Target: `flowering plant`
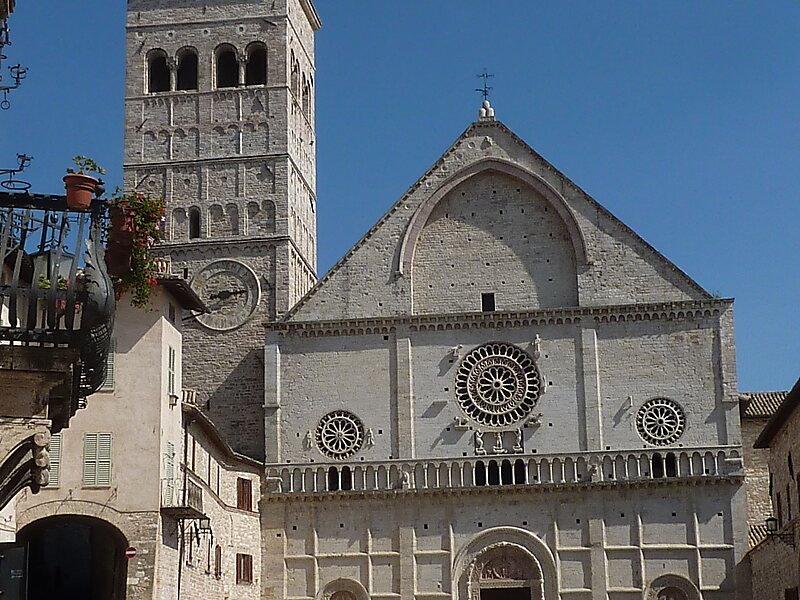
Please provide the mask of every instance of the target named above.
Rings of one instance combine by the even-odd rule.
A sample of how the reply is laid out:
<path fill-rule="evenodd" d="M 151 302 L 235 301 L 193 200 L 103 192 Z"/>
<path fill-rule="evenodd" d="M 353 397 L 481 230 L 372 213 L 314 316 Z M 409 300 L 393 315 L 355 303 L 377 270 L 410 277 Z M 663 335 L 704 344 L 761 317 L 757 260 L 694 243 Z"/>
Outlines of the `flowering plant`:
<path fill-rule="evenodd" d="M 133 224 L 133 242 L 131 252 L 131 268 L 124 276 L 117 278 L 116 285 L 121 291 L 130 291 L 132 295 L 131 305 L 142 308 L 148 304 L 153 287 L 157 284 L 158 269 L 151 249 L 156 242 L 162 239 L 162 224 L 165 212 L 164 199 L 154 198 L 141 193 L 127 193 L 123 194 L 118 191 L 109 203 L 111 216 L 110 239 L 114 237 L 114 220 L 120 218 Z"/>

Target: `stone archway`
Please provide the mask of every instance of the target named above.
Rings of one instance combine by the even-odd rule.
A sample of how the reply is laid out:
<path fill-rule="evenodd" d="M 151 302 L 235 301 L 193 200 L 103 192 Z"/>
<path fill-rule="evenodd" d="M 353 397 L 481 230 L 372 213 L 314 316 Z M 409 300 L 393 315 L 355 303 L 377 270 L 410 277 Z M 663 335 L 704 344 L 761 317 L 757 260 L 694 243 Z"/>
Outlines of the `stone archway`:
<path fill-rule="evenodd" d="M 28 576 L 28 599 L 33 600 L 48 600 L 55 598 L 62 600 L 125 600 L 127 568 L 125 556 L 127 541 L 124 535 L 108 521 L 79 515 L 58 515 L 35 521 L 22 528 L 18 534 L 18 540 L 28 545 L 29 553 Z"/>
<path fill-rule="evenodd" d="M 541 567 L 535 557 L 523 548 L 514 544 L 501 542 L 487 548 L 474 559 L 469 569 L 468 600 L 544 600 L 544 585 Z"/>
<path fill-rule="evenodd" d="M 359 582 L 353 579 L 347 578 L 340 578 L 328 582 L 319 592 L 316 596 L 317 600 L 369 600 L 369 595 L 364 586 Z"/>
<path fill-rule="evenodd" d="M 701 600 L 701 595 L 696 585 L 686 578 L 682 576 L 673 574 L 668 574 L 657 577 L 648 586 L 647 600 Z"/>
<path fill-rule="evenodd" d="M 558 578 L 554 556 L 544 541 L 529 531 L 514 527 L 497 527 L 482 532 L 471 539 L 456 552 L 453 564 L 453 589 L 457 591 L 457 597 L 463 600 L 558 600 Z"/>

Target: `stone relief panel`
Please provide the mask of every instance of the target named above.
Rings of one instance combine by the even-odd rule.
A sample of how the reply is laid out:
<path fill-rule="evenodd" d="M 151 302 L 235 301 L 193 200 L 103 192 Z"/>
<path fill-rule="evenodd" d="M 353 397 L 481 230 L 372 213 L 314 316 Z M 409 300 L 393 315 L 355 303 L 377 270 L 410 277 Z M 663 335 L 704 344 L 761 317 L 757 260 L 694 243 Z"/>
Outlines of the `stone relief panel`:
<path fill-rule="evenodd" d="M 143 112 L 142 123 L 146 129 L 155 130 L 160 125 L 164 126 L 169 125 L 169 113 L 170 111 L 168 98 L 156 98 L 143 101 Z"/>
<path fill-rule="evenodd" d="M 275 204 L 269 200 L 264 200 L 263 202 L 251 201 L 247 203 L 246 222 L 246 234 L 251 235 L 268 235 L 275 232 Z"/>
<path fill-rule="evenodd" d="M 239 120 L 238 101 L 237 93 L 230 93 L 218 92 L 212 96 L 212 106 L 213 122 L 218 123 L 226 123 Z"/>
<path fill-rule="evenodd" d="M 268 114 L 268 102 L 266 93 L 262 91 L 245 92 L 242 97 L 243 115 L 242 114 L 243 119 L 262 118 Z"/>
<path fill-rule="evenodd" d="M 240 194 L 239 179 L 239 172 L 236 165 L 211 165 L 208 170 L 208 192 L 210 198 L 229 198 L 236 197 Z"/>
<path fill-rule="evenodd" d="M 184 241 L 188 239 L 188 219 L 186 210 L 183 208 L 178 208 L 173 210 L 171 216 L 169 240 L 177 241 Z"/>
<path fill-rule="evenodd" d="M 199 99 L 196 95 L 192 97 L 177 97 L 173 99 L 173 124 L 187 125 L 199 122 Z"/>
<path fill-rule="evenodd" d="M 157 131 L 146 131 L 143 135 L 143 159 L 147 161 L 156 162 L 161 162 L 169 160 L 170 156 L 170 146 L 171 134 L 166 130 L 161 130 Z"/>
<path fill-rule="evenodd" d="M 166 169 L 144 169 L 136 172 L 134 185 L 136 191 L 146 193 L 152 196 L 159 196 L 166 197 L 166 188 L 167 174 Z"/>
<path fill-rule="evenodd" d="M 199 131 L 196 127 L 186 130 L 180 128 L 175 130 L 173 137 L 173 158 L 177 160 L 188 160 L 197 158 L 199 154 L 199 146 L 200 142 Z"/>
<path fill-rule="evenodd" d="M 274 161 L 257 164 L 252 164 L 247 166 L 245 179 L 246 183 L 246 193 L 251 196 L 263 196 L 276 193 L 275 170 Z"/>
<path fill-rule="evenodd" d="M 240 132 L 238 126 L 234 125 L 226 127 L 216 126 L 212 131 L 212 153 L 214 157 L 219 157 L 234 156 L 240 154 Z"/>
<path fill-rule="evenodd" d="M 242 138 L 242 153 L 245 155 L 264 154 L 270 151 L 269 144 L 269 128 L 266 122 L 256 124 L 250 123 L 243 125 Z"/>
<path fill-rule="evenodd" d="M 201 196 L 201 172 L 200 167 L 187 166 L 185 167 L 174 167 L 172 171 L 172 182 L 173 198 L 178 198 L 184 200 L 198 200 Z"/>

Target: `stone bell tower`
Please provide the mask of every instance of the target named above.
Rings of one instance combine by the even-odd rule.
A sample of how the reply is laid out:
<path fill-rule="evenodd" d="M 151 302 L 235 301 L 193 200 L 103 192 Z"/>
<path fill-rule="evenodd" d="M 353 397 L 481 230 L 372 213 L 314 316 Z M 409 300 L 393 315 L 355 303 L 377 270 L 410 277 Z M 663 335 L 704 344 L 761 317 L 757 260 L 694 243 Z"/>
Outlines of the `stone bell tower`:
<path fill-rule="evenodd" d="M 263 459 L 263 322 L 286 312 L 316 282 L 316 184 L 314 106 L 314 34 L 321 24 L 311 0 L 129 0 L 127 22 L 127 63 L 124 172 L 126 189 L 166 198 L 166 240 L 158 251 L 170 260 L 172 272 L 185 277 L 209 307 L 209 314 L 185 316 L 183 368 L 185 386 L 196 390 L 198 399 L 238 451 Z"/>

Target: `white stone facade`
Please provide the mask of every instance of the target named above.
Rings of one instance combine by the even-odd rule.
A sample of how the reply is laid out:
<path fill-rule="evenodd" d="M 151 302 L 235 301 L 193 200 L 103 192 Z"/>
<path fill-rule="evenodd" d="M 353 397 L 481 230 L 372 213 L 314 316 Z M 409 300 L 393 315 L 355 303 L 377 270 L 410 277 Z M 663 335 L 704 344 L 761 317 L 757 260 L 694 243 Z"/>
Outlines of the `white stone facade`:
<path fill-rule="evenodd" d="M 510 598 L 522 588 L 534 598 L 746 598 L 749 585 L 741 560 L 747 548 L 746 502 L 733 342 L 732 302 L 713 298 L 495 120 L 485 116 L 466 130 L 450 149 L 284 319 L 268 326 L 265 360 L 267 478 L 263 522 L 265 574 L 290 599 L 336 596 L 362 598 Z"/>

